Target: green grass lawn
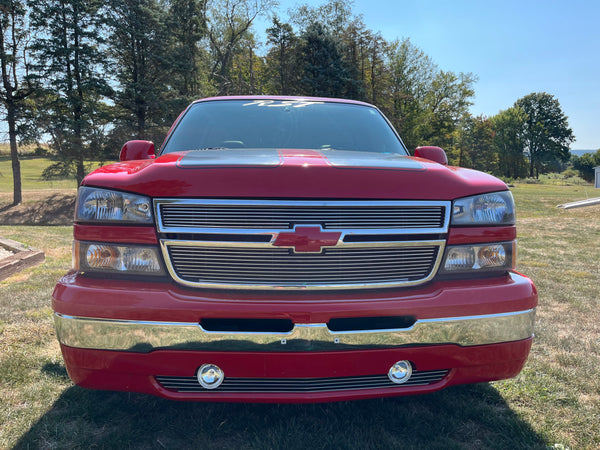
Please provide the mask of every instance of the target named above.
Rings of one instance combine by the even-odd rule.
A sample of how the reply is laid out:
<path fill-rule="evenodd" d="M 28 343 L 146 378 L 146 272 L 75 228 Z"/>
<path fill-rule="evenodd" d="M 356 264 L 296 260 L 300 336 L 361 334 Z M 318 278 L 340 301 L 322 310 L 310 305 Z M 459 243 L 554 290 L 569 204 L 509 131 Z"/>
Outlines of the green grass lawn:
<path fill-rule="evenodd" d="M 22 185 L 22 190 L 45 189 L 59 189 L 76 188 L 77 186 L 75 179 L 52 180 L 50 181 L 41 179 L 40 174 L 51 162 L 48 158 L 23 158 L 20 162 L 21 169 Z M 13 181 L 11 161 L 10 157 L 6 156 L 0 156 L 0 192 L 12 192 L 13 188 Z"/>
<path fill-rule="evenodd" d="M 517 184 L 512 190 L 518 206 L 519 270 L 533 278 L 539 290 L 540 300 L 535 341 L 525 370 L 516 378 L 495 383 L 456 387 L 429 395 L 376 400 L 310 405 L 278 405 L 179 403 L 139 394 L 92 391 L 73 386 L 66 373 L 53 329 L 50 299 L 54 283 L 70 267 L 71 226 L 0 226 L 1 235 L 45 250 L 46 262 L 0 283 L 0 448 L 85 448 L 89 447 L 140 448 L 291 448 L 542 448 L 600 448 L 600 207 L 562 211 L 555 206 L 564 202 L 600 196 L 591 186 L 556 186 Z"/>
<path fill-rule="evenodd" d="M 33 157 L 24 157 L 20 160 L 22 183 L 22 190 L 53 189 L 74 189 L 78 187 L 75 179 L 43 180 L 40 175 L 46 167 L 53 163 L 49 158 Z M 8 193 L 12 193 L 13 189 L 13 182 L 12 165 L 10 156 L 4 155 L 0 155 L 0 192 Z M 88 172 L 99 166 L 98 162 L 85 163 Z"/>

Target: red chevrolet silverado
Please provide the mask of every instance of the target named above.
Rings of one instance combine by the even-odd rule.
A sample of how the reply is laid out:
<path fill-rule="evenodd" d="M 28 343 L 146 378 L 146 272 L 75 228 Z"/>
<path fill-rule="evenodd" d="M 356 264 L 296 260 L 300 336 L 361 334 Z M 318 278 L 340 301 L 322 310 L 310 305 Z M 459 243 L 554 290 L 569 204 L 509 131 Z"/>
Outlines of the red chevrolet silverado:
<path fill-rule="evenodd" d="M 315 402 L 427 393 L 453 385 L 514 377 L 523 367 L 532 343 L 537 291 L 529 279 L 515 271 L 516 241 L 514 200 L 505 183 L 487 174 L 448 165 L 444 151 L 436 147 L 419 147 L 412 158 L 393 127 L 377 108 L 366 103 L 333 99 L 253 96 L 208 98 L 192 103 L 177 119 L 156 156 L 152 142 L 131 140 L 121 150 L 120 161 L 90 173 L 79 187 L 74 226 L 73 269 L 59 281 L 53 294 L 56 330 L 69 375 L 76 384 L 87 388 L 141 392 L 177 400 L 270 402 Z"/>

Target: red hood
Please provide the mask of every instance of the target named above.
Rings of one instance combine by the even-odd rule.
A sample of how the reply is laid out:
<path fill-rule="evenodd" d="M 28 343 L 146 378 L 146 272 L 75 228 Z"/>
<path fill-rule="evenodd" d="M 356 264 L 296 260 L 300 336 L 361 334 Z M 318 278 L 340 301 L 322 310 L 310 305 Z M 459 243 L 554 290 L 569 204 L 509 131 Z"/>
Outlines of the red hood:
<path fill-rule="evenodd" d="M 445 166 L 423 159 L 391 154 L 383 154 L 330 150 L 301 150 L 242 149 L 238 150 L 210 150 L 170 153 L 153 160 L 134 161 L 111 164 L 96 170 L 84 179 L 83 185 L 111 188 L 158 197 L 300 198 L 355 199 L 415 199 L 450 200 L 480 193 L 508 189 L 504 183 L 492 176 L 472 170 Z"/>

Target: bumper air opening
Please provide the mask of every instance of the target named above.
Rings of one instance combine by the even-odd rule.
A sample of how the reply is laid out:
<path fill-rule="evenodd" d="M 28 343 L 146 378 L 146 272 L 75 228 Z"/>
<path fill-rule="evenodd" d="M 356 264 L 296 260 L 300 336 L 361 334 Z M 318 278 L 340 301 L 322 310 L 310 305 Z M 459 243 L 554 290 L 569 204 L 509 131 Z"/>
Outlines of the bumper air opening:
<path fill-rule="evenodd" d="M 290 319 L 249 319 L 227 318 L 205 318 L 200 321 L 200 324 L 203 329 L 210 332 L 237 332 L 260 333 L 284 333 L 291 332 L 295 326 Z"/>
<path fill-rule="evenodd" d="M 359 331 L 364 331 L 411 328 L 416 322 L 416 316 L 380 316 L 378 317 L 337 318 L 330 320 L 327 325 L 330 331 L 338 332 Z"/>

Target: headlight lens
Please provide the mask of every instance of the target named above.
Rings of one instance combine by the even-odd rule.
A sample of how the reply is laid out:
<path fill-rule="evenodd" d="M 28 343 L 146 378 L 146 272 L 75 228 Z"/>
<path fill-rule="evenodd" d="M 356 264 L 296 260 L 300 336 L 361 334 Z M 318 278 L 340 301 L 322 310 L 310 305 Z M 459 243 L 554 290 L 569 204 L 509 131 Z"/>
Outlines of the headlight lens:
<path fill-rule="evenodd" d="M 507 270 L 514 269 L 515 263 L 515 242 L 510 242 L 506 243 L 481 244 L 473 245 L 449 246 L 446 250 L 443 264 L 439 273 L 461 273 L 470 272 Z"/>
<path fill-rule="evenodd" d="M 79 271 L 84 272 L 105 272 L 129 274 L 150 275 L 165 275 L 157 249 L 153 247 L 143 246 L 127 246 L 104 243 L 92 243 L 75 241 L 74 246 L 74 268 Z"/>
<path fill-rule="evenodd" d="M 452 225 L 511 225 L 515 223 L 515 210 L 513 197 L 510 191 L 490 193 L 455 200 L 453 204 Z"/>
<path fill-rule="evenodd" d="M 150 198 L 144 196 L 116 191 L 87 187 L 84 186 L 79 188 L 76 210 L 76 221 L 93 222 L 118 222 L 141 223 L 153 223 L 152 211 Z"/>

